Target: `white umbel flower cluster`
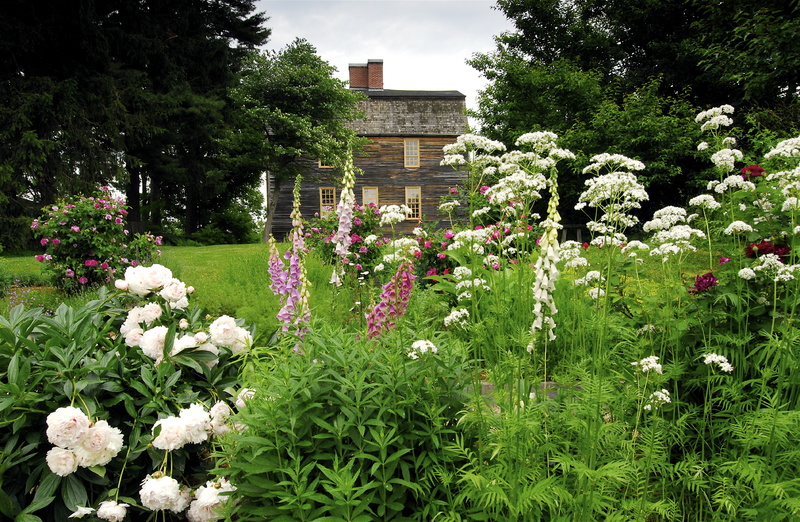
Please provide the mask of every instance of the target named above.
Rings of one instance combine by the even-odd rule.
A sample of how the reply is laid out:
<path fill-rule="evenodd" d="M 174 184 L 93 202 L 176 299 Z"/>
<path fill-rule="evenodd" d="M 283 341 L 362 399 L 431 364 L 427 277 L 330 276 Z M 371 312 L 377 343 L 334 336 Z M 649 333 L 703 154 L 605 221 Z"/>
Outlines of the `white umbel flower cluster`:
<path fill-rule="evenodd" d="M 468 320 L 470 316 L 469 311 L 464 308 L 459 308 L 451 311 L 444 319 L 444 324 L 446 328 L 455 327 L 465 329 L 469 326 Z"/>
<path fill-rule="evenodd" d="M 665 389 L 661 389 L 660 391 L 655 391 L 650 395 L 648 404 L 644 405 L 643 409 L 650 411 L 663 405 L 671 402 L 671 397 L 669 391 Z"/>
<path fill-rule="evenodd" d="M 710 353 L 703 356 L 703 360 L 704 364 L 711 366 L 716 365 L 721 371 L 729 373 L 733 372 L 733 366 L 729 362 L 727 358 L 721 355 L 714 353 Z"/>
<path fill-rule="evenodd" d="M 771 150 L 765 154 L 764 158 L 768 159 L 776 157 L 791 158 L 796 158 L 800 157 L 800 137 L 796 137 L 781 141 Z"/>
<path fill-rule="evenodd" d="M 412 343 L 411 351 L 408 352 L 408 357 L 415 359 L 419 359 L 421 355 L 428 353 L 437 353 L 438 351 L 437 347 L 430 341 L 426 340 L 419 340 Z"/>
<path fill-rule="evenodd" d="M 659 356 L 652 355 L 641 360 L 632 362 L 631 365 L 635 367 L 643 373 L 653 372 L 658 374 L 662 374 L 663 370 L 662 366 L 659 362 Z"/>

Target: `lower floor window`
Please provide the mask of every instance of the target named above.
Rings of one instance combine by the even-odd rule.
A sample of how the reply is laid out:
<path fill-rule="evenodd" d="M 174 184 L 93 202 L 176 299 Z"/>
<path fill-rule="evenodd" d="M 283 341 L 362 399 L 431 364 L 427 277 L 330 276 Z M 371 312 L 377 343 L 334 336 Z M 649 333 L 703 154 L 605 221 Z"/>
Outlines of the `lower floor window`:
<path fill-rule="evenodd" d="M 335 211 L 336 205 L 336 191 L 334 187 L 320 187 L 320 216 L 324 217 L 328 214 Z"/>
<path fill-rule="evenodd" d="M 405 204 L 411 209 L 411 213 L 408 217 L 408 219 L 417 220 L 421 219 L 421 187 L 405 187 Z"/>

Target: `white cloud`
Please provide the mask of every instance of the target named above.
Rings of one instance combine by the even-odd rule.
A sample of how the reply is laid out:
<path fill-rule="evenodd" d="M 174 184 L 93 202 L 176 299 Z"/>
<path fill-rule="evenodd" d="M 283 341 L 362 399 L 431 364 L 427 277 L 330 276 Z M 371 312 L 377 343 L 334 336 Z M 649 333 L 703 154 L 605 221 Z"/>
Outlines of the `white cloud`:
<path fill-rule="evenodd" d="M 384 85 L 385 89 L 457 90 L 466 95 L 468 107 L 473 108 L 478 90 L 485 86 L 485 80 L 464 61 L 477 52 L 488 52 L 495 48 L 493 37 L 513 28 L 511 23 L 498 11 L 492 8 L 494 1 L 484 0 L 258 0 L 256 7 L 270 18 L 265 25 L 273 31 L 266 48 L 279 49 L 301 36 L 315 46 L 319 55 L 338 70 L 337 77 L 347 80 L 349 63 L 365 63 L 369 59 L 384 59 Z"/>

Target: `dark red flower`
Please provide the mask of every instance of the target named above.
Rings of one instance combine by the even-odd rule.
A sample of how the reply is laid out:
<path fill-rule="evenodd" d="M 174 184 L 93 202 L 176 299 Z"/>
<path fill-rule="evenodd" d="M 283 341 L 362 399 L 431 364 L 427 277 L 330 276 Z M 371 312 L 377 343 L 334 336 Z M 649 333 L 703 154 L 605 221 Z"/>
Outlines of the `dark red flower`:
<path fill-rule="evenodd" d="M 713 275 L 714 274 L 710 272 L 702 275 L 697 276 L 695 283 L 693 287 L 689 289 L 689 292 L 693 294 L 699 293 L 708 290 L 709 288 L 718 284 L 718 279 Z"/>
<path fill-rule="evenodd" d="M 749 165 L 751 166 L 744 167 L 740 169 L 741 174 L 743 179 L 747 180 L 747 179 L 756 177 L 760 177 L 764 175 L 765 171 L 763 167 L 756 165 Z"/>
<path fill-rule="evenodd" d="M 768 254 L 774 254 L 781 258 L 781 261 L 786 262 L 786 256 L 788 256 L 792 249 L 787 245 L 775 245 L 768 241 L 763 241 L 759 243 L 752 243 L 745 248 L 745 255 L 750 258 L 759 257 Z"/>
<path fill-rule="evenodd" d="M 745 253 L 746 257 L 750 258 L 757 257 L 762 255 L 774 253 L 775 246 L 771 243 L 767 241 L 761 241 L 763 242 L 749 244 L 745 249 Z"/>

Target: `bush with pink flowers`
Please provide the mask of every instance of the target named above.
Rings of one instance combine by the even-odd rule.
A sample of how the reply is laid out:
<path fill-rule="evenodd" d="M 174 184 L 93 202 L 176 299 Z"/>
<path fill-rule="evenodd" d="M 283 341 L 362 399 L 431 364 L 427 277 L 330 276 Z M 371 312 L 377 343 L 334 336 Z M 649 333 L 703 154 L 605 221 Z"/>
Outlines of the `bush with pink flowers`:
<path fill-rule="evenodd" d="M 127 267 L 149 262 L 159 253 L 157 247 L 161 245 L 161 238 L 146 234 L 130 234 L 126 224 L 127 209 L 124 200 L 113 195 L 108 187 L 102 187 L 92 196 L 77 196 L 64 199 L 49 207 L 44 208 L 42 216 L 34 220 L 31 227 L 45 252 L 36 256 L 37 260 L 44 263 L 54 285 L 67 292 L 73 293 L 85 288 L 110 282 L 118 271 Z"/>

